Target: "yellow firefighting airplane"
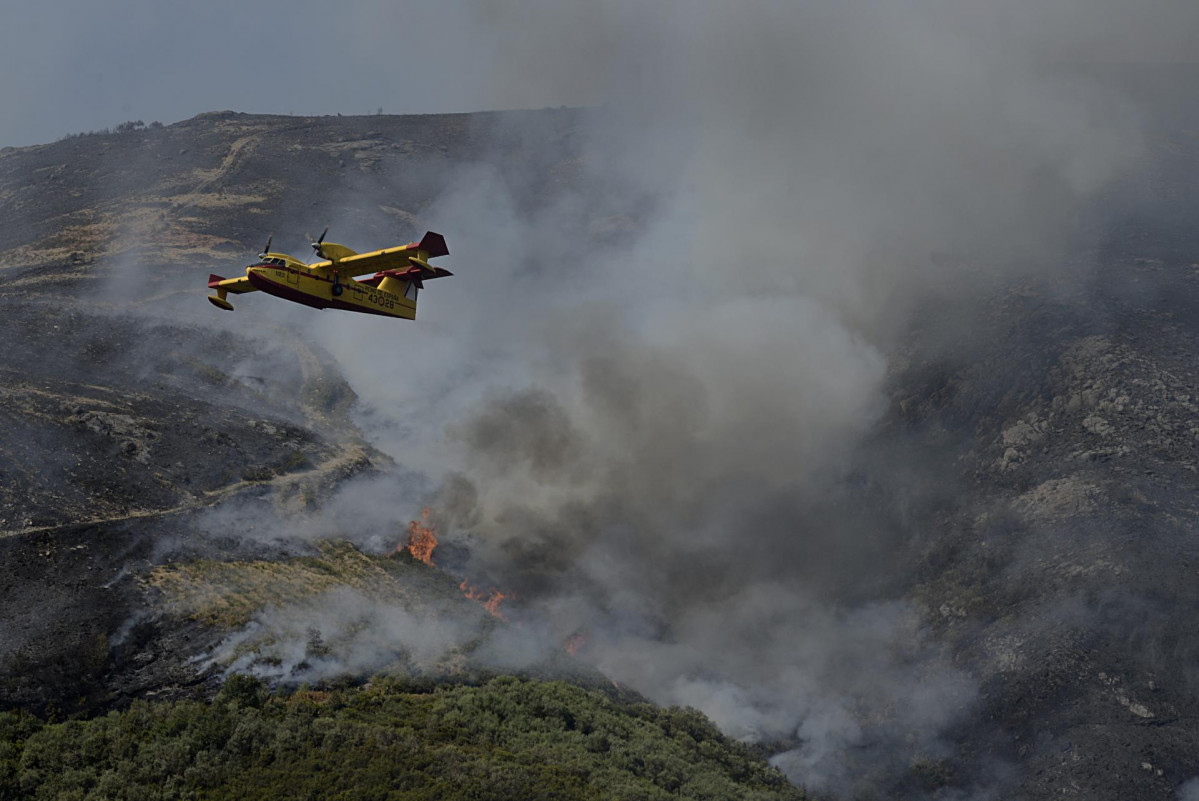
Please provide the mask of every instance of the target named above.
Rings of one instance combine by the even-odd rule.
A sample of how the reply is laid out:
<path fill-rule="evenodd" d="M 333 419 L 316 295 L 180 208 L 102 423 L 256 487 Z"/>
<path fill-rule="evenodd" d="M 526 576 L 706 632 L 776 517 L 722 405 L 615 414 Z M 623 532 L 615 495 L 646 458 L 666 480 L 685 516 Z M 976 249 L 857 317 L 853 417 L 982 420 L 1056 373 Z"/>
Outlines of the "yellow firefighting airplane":
<path fill-rule="evenodd" d="M 278 297 L 319 309 L 329 308 L 415 320 L 418 293 L 425 280 L 452 275 L 448 270 L 428 264 L 428 259 L 449 254 L 443 235 L 428 231 L 419 242 L 360 254 L 343 245 L 323 242 L 327 230 L 311 245 L 321 261 L 308 265 L 286 254 L 270 252 L 271 237 L 257 263 L 246 267 L 246 277 L 226 279 L 216 275 L 209 275 L 208 287 L 216 292 L 207 299 L 218 308 L 233 311 L 233 306 L 227 299 L 227 293 L 240 294 L 259 290 Z M 354 280 L 365 273 L 374 273 L 370 278 Z"/>

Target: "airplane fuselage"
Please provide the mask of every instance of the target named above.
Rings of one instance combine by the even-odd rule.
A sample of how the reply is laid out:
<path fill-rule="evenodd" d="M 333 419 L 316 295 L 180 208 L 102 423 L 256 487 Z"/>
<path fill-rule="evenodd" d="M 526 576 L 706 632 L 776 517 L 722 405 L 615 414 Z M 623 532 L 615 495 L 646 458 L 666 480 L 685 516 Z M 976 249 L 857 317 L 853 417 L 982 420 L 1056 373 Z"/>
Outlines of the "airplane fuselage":
<path fill-rule="evenodd" d="M 319 309 L 328 308 L 415 320 L 416 300 L 364 282 L 346 278 L 336 282 L 332 276 L 317 275 L 304 268 L 293 265 L 260 264 L 247 267 L 247 276 L 254 288 L 277 297 Z M 341 289 L 340 294 L 334 294 L 337 284 Z"/>

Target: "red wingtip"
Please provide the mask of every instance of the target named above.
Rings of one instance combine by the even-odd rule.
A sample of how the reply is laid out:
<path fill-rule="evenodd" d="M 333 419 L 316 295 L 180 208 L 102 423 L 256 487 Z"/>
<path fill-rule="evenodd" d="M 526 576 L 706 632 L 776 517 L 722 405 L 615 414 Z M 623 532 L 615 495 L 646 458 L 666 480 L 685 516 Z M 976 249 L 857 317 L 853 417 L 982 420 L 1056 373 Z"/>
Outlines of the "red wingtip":
<path fill-rule="evenodd" d="M 226 279 L 218 275 L 210 274 L 207 284 L 208 288 L 216 288 L 217 284 Z"/>

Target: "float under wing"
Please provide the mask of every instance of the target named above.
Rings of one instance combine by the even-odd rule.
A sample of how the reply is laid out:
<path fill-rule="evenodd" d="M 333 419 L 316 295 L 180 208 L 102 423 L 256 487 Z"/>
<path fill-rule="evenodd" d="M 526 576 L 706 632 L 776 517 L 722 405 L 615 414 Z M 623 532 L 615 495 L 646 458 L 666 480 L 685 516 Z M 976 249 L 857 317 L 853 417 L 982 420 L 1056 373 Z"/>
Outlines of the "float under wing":
<path fill-rule="evenodd" d="M 217 294 L 207 296 L 209 301 L 215 306 L 224 310 L 233 311 L 233 306 L 227 299 L 227 293 L 239 294 L 257 291 L 248 277 L 243 277 L 227 279 L 211 273 L 208 280 L 208 288 L 215 290 Z"/>

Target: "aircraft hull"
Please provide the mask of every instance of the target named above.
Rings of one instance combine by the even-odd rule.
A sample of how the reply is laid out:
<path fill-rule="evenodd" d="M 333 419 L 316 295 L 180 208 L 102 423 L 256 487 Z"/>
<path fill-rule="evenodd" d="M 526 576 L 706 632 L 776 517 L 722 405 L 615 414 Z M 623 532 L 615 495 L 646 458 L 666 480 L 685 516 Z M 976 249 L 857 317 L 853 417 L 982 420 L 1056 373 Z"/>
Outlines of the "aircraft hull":
<path fill-rule="evenodd" d="M 264 266 L 247 269 L 247 276 L 254 288 L 277 297 L 318 309 L 326 308 L 406 319 L 415 319 L 416 303 L 411 300 L 350 279 L 342 281 L 343 293 L 339 298 L 332 295 L 333 280 L 312 275 L 294 268 Z"/>

